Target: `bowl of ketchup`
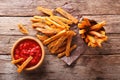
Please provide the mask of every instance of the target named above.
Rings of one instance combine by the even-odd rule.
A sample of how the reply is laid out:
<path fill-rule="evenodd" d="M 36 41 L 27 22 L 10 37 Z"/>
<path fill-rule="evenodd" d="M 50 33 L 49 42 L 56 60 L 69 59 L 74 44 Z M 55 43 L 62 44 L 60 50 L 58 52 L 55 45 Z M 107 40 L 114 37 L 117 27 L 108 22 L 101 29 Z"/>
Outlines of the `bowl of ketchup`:
<path fill-rule="evenodd" d="M 11 50 L 11 54 L 12 60 L 16 60 L 22 58 L 22 61 L 21 61 L 16 64 L 14 64 L 18 67 L 24 63 L 26 59 L 30 56 L 32 56 L 32 60 L 27 64 L 27 66 L 23 69 L 28 71 L 33 70 L 39 67 L 39 65 L 40 67 L 44 59 L 45 54 L 44 47 L 40 40 L 37 39 L 33 37 L 27 36 L 28 37 L 24 37 L 17 40 L 13 46 Z"/>

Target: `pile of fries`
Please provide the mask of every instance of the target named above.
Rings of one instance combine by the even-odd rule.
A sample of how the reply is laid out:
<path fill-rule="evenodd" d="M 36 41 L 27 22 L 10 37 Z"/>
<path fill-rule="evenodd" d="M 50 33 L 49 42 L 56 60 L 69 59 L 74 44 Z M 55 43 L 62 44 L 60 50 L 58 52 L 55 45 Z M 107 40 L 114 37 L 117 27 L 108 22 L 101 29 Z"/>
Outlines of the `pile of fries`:
<path fill-rule="evenodd" d="M 97 22 L 93 20 L 89 20 L 88 18 L 83 18 L 81 22 L 79 24 L 78 22 L 78 26 L 79 30 L 80 28 L 79 33 L 84 40 L 88 45 L 89 46 L 94 47 L 98 47 L 96 46 L 101 47 L 102 47 L 101 43 L 102 45 L 102 42 L 106 41 L 108 37 L 106 35 L 105 31 L 103 27 L 106 23 L 107 22 L 103 21 L 99 23 L 97 23 Z"/>
<path fill-rule="evenodd" d="M 101 43 L 107 40 L 107 35 L 106 37 L 105 31 L 103 27 L 106 23 L 105 21 L 98 23 L 97 22 L 93 20 L 89 20 L 88 18 L 83 18 L 83 19 L 79 24 L 77 19 L 67 12 L 61 8 L 60 7 L 56 8 L 53 12 L 53 10 L 41 7 L 37 7 L 37 10 L 41 11 L 43 13 L 47 15 L 43 16 L 35 16 L 31 19 L 32 23 L 32 28 L 39 32 L 38 34 L 37 32 L 36 37 L 43 42 L 44 45 L 46 45 L 51 53 L 57 55 L 59 58 L 65 56 L 70 56 L 70 52 L 76 48 L 77 47 L 76 44 L 71 44 L 72 42 L 72 38 L 77 34 L 74 31 L 70 30 L 71 25 L 73 24 L 77 24 L 79 29 L 79 33 L 84 40 L 88 45 L 88 46 L 95 47 L 102 47 Z M 28 34 L 28 32 L 20 23 L 18 26 L 20 30 L 23 34 Z M 55 15 L 54 11 L 60 14 L 59 16 Z"/>
<path fill-rule="evenodd" d="M 75 44 L 70 44 L 72 43 L 72 39 L 76 34 L 76 33 L 68 28 L 72 27 L 70 25 L 74 23 L 75 24 L 79 23 L 78 22 L 78 20 L 61 8 L 57 8 L 54 10 L 60 14 L 63 15 L 61 16 L 58 16 L 54 15 L 53 11 L 49 9 L 41 7 L 37 7 L 37 11 L 38 10 L 46 14 L 46 16 L 35 16 L 31 19 L 32 23 L 32 27 L 39 32 L 41 33 L 36 34 L 37 38 L 41 40 L 42 41 L 44 45 L 46 45 L 51 53 L 51 54 L 55 54 L 56 55 L 60 58 L 60 57 L 67 56 L 67 57 L 70 56 L 70 52 L 76 48 L 78 46 Z M 65 16 L 63 17 L 62 16 L 63 16 Z"/>

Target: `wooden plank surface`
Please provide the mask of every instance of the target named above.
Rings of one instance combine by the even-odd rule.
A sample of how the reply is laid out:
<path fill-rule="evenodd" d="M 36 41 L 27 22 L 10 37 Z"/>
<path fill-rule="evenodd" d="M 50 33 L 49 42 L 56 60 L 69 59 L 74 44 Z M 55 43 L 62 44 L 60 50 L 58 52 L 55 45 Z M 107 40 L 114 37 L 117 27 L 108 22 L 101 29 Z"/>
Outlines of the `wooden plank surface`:
<path fill-rule="evenodd" d="M 0 0 L 0 80 L 52 80 L 120 80 L 120 27 L 119 29 L 120 23 L 120 0 Z M 32 72 L 23 72 L 22 74 L 18 74 L 16 71 L 16 67 L 10 63 L 11 59 L 10 54 L 10 50 L 14 42 L 19 38 L 24 36 L 23 34 L 18 31 L 17 25 L 18 23 L 22 23 L 26 26 L 30 33 L 29 36 L 33 36 L 37 33 L 31 27 L 31 25 L 30 18 L 35 15 L 43 15 L 42 13 L 36 10 L 36 6 L 41 6 L 46 7 L 51 9 L 55 9 L 57 7 L 61 7 L 63 8 L 73 15 L 79 19 L 80 19 L 81 14 L 83 19 L 83 17 L 89 17 L 87 18 L 93 19 L 99 22 L 104 20 L 108 23 L 105 27 L 105 29 L 109 38 L 108 42 L 103 43 L 103 48 L 91 48 L 87 47 L 87 49 L 84 54 L 80 56 L 78 60 L 77 60 L 70 66 L 66 65 L 63 61 L 52 55 L 48 55 L 50 54 L 46 48 L 46 54 L 44 62 L 42 66 L 38 69 Z"/>
<path fill-rule="evenodd" d="M 44 62 L 42 66 L 38 69 L 33 72 L 23 72 L 22 74 L 18 74 L 16 71 L 16 67 L 10 63 L 10 56 L 6 56 L 2 55 L 1 57 L 0 55 L 0 64 L 1 62 L 0 69 L 0 76 L 2 80 L 7 80 L 9 76 L 9 80 L 21 80 L 19 79 L 26 80 L 34 80 L 32 79 L 39 80 L 63 80 L 61 79 L 69 80 L 119 80 L 120 78 L 119 73 L 120 75 L 120 56 L 112 55 L 102 56 L 104 55 L 94 55 L 92 56 L 88 55 L 84 55 L 79 58 L 76 63 L 75 62 L 72 66 L 68 66 L 62 62 L 62 61 L 55 57 L 50 55 L 46 55 L 45 61 Z M 3 67 L 5 68 L 2 68 Z"/>
<path fill-rule="evenodd" d="M 42 6 L 47 7 L 52 9 L 53 7 L 53 9 L 57 7 L 62 7 L 74 15 L 83 14 L 88 14 L 92 15 L 99 14 L 120 14 L 120 0 L 100 0 L 102 1 L 96 0 L 56 0 L 58 1 L 50 0 L 25 0 L 27 1 L 23 0 L 19 1 L 20 0 L 0 0 L 0 16 L 32 16 L 36 14 L 39 14 L 39 12 L 35 10 L 37 6 Z"/>

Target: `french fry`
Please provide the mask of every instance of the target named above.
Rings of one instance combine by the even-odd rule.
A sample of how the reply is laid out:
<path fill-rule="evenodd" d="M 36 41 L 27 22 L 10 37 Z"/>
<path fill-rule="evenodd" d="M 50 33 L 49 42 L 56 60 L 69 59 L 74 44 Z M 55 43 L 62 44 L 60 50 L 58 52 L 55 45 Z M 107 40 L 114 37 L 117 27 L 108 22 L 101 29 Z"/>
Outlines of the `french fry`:
<path fill-rule="evenodd" d="M 60 37 L 56 43 L 53 44 L 55 44 L 53 48 L 51 49 L 51 53 L 53 53 L 54 54 L 57 49 L 58 51 L 58 49 L 62 44 L 64 41 L 68 36 L 69 35 L 62 35 L 64 36 Z"/>
<path fill-rule="evenodd" d="M 91 42 L 88 42 L 88 46 L 91 46 Z"/>
<path fill-rule="evenodd" d="M 44 23 L 48 25 L 52 25 L 52 23 L 45 19 L 48 17 L 35 16 L 33 16 L 35 17 L 30 20 L 34 23 L 35 23 L 39 22 Z"/>
<path fill-rule="evenodd" d="M 78 28 L 82 29 L 86 27 L 87 25 L 87 27 L 91 25 L 88 19 L 86 18 L 85 17 L 83 21 L 80 21 L 82 22 L 78 24 Z"/>
<path fill-rule="evenodd" d="M 65 53 L 67 57 L 70 56 L 70 48 L 72 40 L 73 34 L 73 33 L 69 31 L 68 33 L 69 35 L 67 39 L 67 42 L 66 49 Z"/>
<path fill-rule="evenodd" d="M 60 58 L 64 56 L 65 56 L 65 51 L 63 52 L 58 54 L 57 57 Z"/>
<path fill-rule="evenodd" d="M 88 46 L 95 47 L 97 46 L 97 43 L 88 42 Z"/>
<path fill-rule="evenodd" d="M 85 34 L 81 34 L 81 38 L 85 38 Z"/>
<path fill-rule="evenodd" d="M 52 25 L 53 24 L 49 21 L 45 19 L 49 17 L 47 17 L 35 16 L 34 17 L 34 18 L 40 20 L 38 22 L 44 23 L 48 25 Z"/>
<path fill-rule="evenodd" d="M 64 51 L 66 48 L 65 46 L 61 47 L 54 53 L 57 54 L 58 54 Z"/>
<path fill-rule="evenodd" d="M 40 28 L 35 28 L 36 30 L 47 35 L 47 36 L 51 36 L 52 35 L 57 34 L 57 32 L 52 30 Z"/>
<path fill-rule="evenodd" d="M 81 23 L 84 27 L 84 28 L 89 25 L 87 23 L 86 21 L 81 21 Z"/>
<path fill-rule="evenodd" d="M 12 60 L 11 63 L 14 64 L 21 62 L 23 59 L 24 58 L 20 58 L 16 60 Z"/>
<path fill-rule="evenodd" d="M 99 47 L 102 47 L 101 43 L 102 45 L 102 42 L 107 41 L 108 37 L 106 36 L 102 38 L 98 38 L 97 37 L 96 42 Z"/>
<path fill-rule="evenodd" d="M 103 38 L 101 38 L 105 41 L 109 40 L 108 39 L 108 37 L 106 36 Z"/>
<path fill-rule="evenodd" d="M 105 35 L 105 31 L 101 31 L 99 32 L 103 35 Z"/>
<path fill-rule="evenodd" d="M 59 24 L 47 17 L 46 20 L 47 20 L 58 27 L 62 29 L 64 29 L 64 26 L 63 26 Z"/>
<path fill-rule="evenodd" d="M 70 20 L 66 18 L 58 16 L 53 16 L 55 17 L 63 22 L 67 24 L 71 24 L 74 23 Z"/>
<path fill-rule="evenodd" d="M 95 43 L 91 43 L 91 47 L 93 47 L 93 48 L 97 46 L 97 44 Z"/>
<path fill-rule="evenodd" d="M 64 56 L 65 56 L 65 51 L 63 52 L 58 54 L 57 57 L 60 58 Z M 77 46 L 78 45 L 74 45 L 70 48 L 70 52 L 72 52 Z"/>
<path fill-rule="evenodd" d="M 49 38 L 48 36 L 44 35 L 42 35 L 36 34 L 36 36 L 39 40 L 43 42 L 45 40 Z"/>
<path fill-rule="evenodd" d="M 57 28 L 56 25 L 52 24 L 51 26 L 50 24 L 50 27 L 56 29 Z"/>
<path fill-rule="evenodd" d="M 49 26 L 43 23 L 39 22 L 40 23 L 33 23 L 32 26 L 34 28 L 40 27 L 41 28 L 46 28 L 44 27 Z"/>
<path fill-rule="evenodd" d="M 77 34 L 74 32 L 75 31 L 69 30 L 72 36 L 75 36 Z M 69 33 L 68 32 L 68 34 L 69 34 Z"/>
<path fill-rule="evenodd" d="M 82 19 L 86 22 L 86 26 L 91 26 L 91 24 L 88 18 L 84 18 Z"/>
<path fill-rule="evenodd" d="M 34 23 L 39 22 L 44 22 L 40 19 L 31 18 L 33 19 L 30 20 Z"/>
<path fill-rule="evenodd" d="M 22 71 L 28 64 L 33 58 L 34 57 L 30 56 L 24 61 L 26 62 L 22 62 L 24 63 L 19 67 L 18 67 L 17 71 L 18 73 L 22 72 Z"/>
<path fill-rule="evenodd" d="M 34 22 L 39 22 L 44 23 L 45 22 L 45 18 L 47 17 L 38 16 L 34 16 L 31 20 L 34 24 Z"/>
<path fill-rule="evenodd" d="M 102 47 L 101 43 L 105 40 L 99 39 L 98 38 L 96 42 L 99 47 Z"/>
<path fill-rule="evenodd" d="M 84 34 L 86 32 L 85 29 L 81 29 L 80 31 L 79 29 L 79 34 Z"/>
<path fill-rule="evenodd" d="M 53 46 L 54 48 L 55 44 L 58 40 L 57 38 L 55 41 L 53 41 L 49 44 L 47 46 L 50 52 L 51 52 Z M 57 54 L 61 52 L 62 52 L 63 49 L 66 44 L 66 41 L 64 41 L 61 45 L 59 49 L 54 53 Z M 65 48 L 66 48 L 66 47 L 65 46 Z"/>
<path fill-rule="evenodd" d="M 87 44 L 89 41 L 89 40 L 86 36 L 85 41 Z"/>
<path fill-rule="evenodd" d="M 58 40 L 59 39 L 57 39 L 53 41 L 47 45 L 47 46 L 51 53 L 52 46 L 53 48 L 55 44 Z"/>
<path fill-rule="evenodd" d="M 64 23 L 60 20 L 53 16 L 50 16 L 51 19 L 59 24 L 65 28 L 63 29 L 65 29 L 69 30 L 70 26 L 68 26 L 68 25 Z"/>
<path fill-rule="evenodd" d="M 70 47 L 72 39 L 72 36 L 70 36 L 67 41 L 66 49 L 66 53 L 65 51 L 67 57 L 70 56 Z"/>
<path fill-rule="evenodd" d="M 106 23 L 107 22 L 103 21 L 102 22 L 95 24 L 97 25 L 91 26 L 91 28 L 89 29 L 97 31 L 101 29 Z"/>
<path fill-rule="evenodd" d="M 92 31 L 88 32 L 92 35 L 102 38 L 106 36 L 104 35 L 103 35 L 98 32 L 94 31 Z"/>
<path fill-rule="evenodd" d="M 50 43 L 50 42 L 56 40 L 54 39 L 58 39 L 58 38 L 66 33 L 66 30 L 63 30 L 61 31 L 55 35 L 50 38 L 49 38 L 42 43 L 45 45 L 46 45 Z"/>
<path fill-rule="evenodd" d="M 65 39 L 63 43 L 62 43 L 60 47 L 64 47 L 67 43 L 67 41 Z"/>
<path fill-rule="evenodd" d="M 21 24 L 18 24 L 18 27 L 21 33 L 22 32 L 24 34 L 28 34 L 29 33 L 27 29 Z"/>
<path fill-rule="evenodd" d="M 70 20 L 76 24 L 77 22 L 78 24 L 78 19 L 77 19 L 70 14 L 61 8 L 59 7 L 55 9 L 57 10 L 56 11 L 60 13 L 62 15 Z"/>
<path fill-rule="evenodd" d="M 33 16 L 33 18 L 38 19 L 44 20 L 46 17 L 38 16 Z"/>
<path fill-rule="evenodd" d="M 57 32 L 58 33 L 63 30 L 59 28 L 51 28 L 51 30 L 53 30 Z"/>
<path fill-rule="evenodd" d="M 79 23 L 78 26 L 79 29 L 85 28 L 85 26 L 83 24 Z"/>
<path fill-rule="evenodd" d="M 90 35 L 87 35 L 88 40 L 92 43 L 96 43 L 96 41 L 94 37 Z"/>
<path fill-rule="evenodd" d="M 53 15 L 53 11 L 49 9 L 41 7 L 37 7 L 37 10 L 41 11 L 46 14 L 49 15 Z"/>

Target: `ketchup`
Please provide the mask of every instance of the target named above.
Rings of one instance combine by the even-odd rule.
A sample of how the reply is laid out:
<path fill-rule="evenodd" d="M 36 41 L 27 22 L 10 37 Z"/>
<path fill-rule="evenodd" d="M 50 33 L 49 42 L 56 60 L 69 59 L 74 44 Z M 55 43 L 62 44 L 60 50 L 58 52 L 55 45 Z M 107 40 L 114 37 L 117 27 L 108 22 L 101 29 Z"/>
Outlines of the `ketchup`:
<path fill-rule="evenodd" d="M 29 39 L 25 39 L 27 40 L 24 40 L 18 43 L 16 47 L 15 46 L 14 55 L 15 60 L 20 59 L 18 58 L 23 58 L 23 60 L 17 64 L 21 65 L 29 56 L 30 56 L 34 57 L 33 58 L 27 66 L 26 65 L 27 68 L 30 67 L 34 66 L 40 61 L 42 54 L 41 48 L 38 43 L 33 40 Z"/>

